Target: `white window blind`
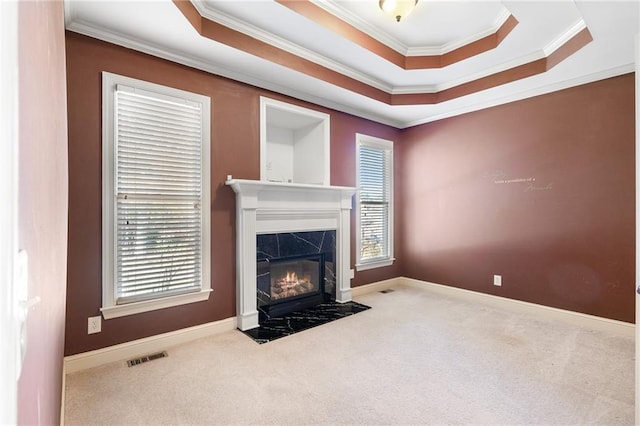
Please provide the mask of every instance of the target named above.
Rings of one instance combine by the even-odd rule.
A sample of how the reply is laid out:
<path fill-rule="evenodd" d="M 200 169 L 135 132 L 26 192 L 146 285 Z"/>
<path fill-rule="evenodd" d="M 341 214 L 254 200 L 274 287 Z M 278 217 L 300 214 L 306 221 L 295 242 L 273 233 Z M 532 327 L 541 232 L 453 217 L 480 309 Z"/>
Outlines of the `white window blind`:
<path fill-rule="evenodd" d="M 202 112 L 199 104 L 182 103 L 148 94 L 119 85 L 116 92 L 116 186 L 117 190 L 116 291 L 118 304 L 170 293 L 199 290 L 201 279 L 201 195 L 202 191 L 201 142 Z"/>
<path fill-rule="evenodd" d="M 106 115 L 103 119 L 107 126 L 103 153 L 105 204 L 103 223 L 103 245 L 106 255 L 103 261 L 103 314 L 118 316 L 197 301 L 191 294 L 210 289 L 209 276 L 209 196 L 205 185 L 209 178 L 209 99 L 202 96 L 109 74 L 102 83 L 108 86 Z M 127 84 L 117 84 L 113 81 L 124 80 Z M 122 314 L 117 312 L 118 306 L 125 309 Z"/>
<path fill-rule="evenodd" d="M 364 140 L 358 144 L 358 194 L 359 204 L 358 208 L 359 220 L 359 264 L 372 263 L 391 258 L 391 233 L 392 197 L 392 152 L 390 144 L 368 143 Z"/>

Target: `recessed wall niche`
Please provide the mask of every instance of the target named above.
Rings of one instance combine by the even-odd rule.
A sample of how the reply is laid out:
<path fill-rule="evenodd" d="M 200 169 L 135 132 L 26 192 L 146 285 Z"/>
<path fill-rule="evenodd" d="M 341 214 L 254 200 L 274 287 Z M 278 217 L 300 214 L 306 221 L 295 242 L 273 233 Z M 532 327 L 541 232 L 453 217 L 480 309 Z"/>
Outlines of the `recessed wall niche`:
<path fill-rule="evenodd" d="M 308 184 L 330 186 L 330 137 L 330 118 L 327 114 L 260 96 L 260 146 L 261 180 L 286 183 Z"/>

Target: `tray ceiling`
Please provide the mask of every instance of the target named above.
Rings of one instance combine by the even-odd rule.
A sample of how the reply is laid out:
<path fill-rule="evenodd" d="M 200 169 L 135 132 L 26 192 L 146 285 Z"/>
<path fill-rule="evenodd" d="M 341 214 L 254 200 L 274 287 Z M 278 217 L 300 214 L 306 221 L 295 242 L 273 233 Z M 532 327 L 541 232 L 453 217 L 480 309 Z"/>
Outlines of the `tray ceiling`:
<path fill-rule="evenodd" d="M 66 0 L 65 5 L 66 26 L 70 30 L 308 101 L 402 128 L 634 71 L 634 41 L 640 16 L 638 3 L 634 1 L 420 1 L 411 15 L 397 23 L 378 8 L 377 1 L 300 0 L 172 1 L 92 1 Z"/>

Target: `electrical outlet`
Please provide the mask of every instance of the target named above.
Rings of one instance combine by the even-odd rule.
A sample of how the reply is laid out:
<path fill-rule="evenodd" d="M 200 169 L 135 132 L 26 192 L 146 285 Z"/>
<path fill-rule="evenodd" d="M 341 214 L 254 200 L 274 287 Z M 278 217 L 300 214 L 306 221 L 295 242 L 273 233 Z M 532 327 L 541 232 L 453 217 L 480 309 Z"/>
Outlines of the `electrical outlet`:
<path fill-rule="evenodd" d="M 94 317 L 89 317 L 88 320 L 88 334 L 92 334 L 101 332 L 101 316 L 96 316 Z"/>
<path fill-rule="evenodd" d="M 500 275 L 494 275 L 493 282 L 494 286 L 502 286 L 502 276 Z"/>
<path fill-rule="evenodd" d="M 350 279 L 353 279 L 355 277 L 355 273 L 354 269 L 350 269 Z"/>

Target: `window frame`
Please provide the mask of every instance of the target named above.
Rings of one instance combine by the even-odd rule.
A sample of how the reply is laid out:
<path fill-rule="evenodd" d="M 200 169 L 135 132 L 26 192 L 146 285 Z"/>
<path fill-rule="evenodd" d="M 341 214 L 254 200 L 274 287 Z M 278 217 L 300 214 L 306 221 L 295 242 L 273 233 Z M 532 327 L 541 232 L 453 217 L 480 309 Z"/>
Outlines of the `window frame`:
<path fill-rule="evenodd" d="M 109 319 L 191 303 L 208 300 L 211 290 L 210 255 L 211 251 L 210 206 L 210 191 L 211 161 L 210 132 L 211 113 L 210 98 L 206 96 L 160 85 L 107 72 L 102 72 L 102 284 L 102 304 L 101 311 L 104 318 Z M 169 295 L 151 299 L 130 302 L 123 304 L 116 304 L 116 236 L 117 228 L 115 224 L 116 216 L 116 154 L 114 102 L 117 85 L 124 85 L 134 89 L 157 94 L 159 99 L 168 97 L 181 99 L 187 102 L 200 103 L 202 107 L 201 198 L 201 281 L 199 290 L 187 293 Z"/>
<path fill-rule="evenodd" d="M 356 195 L 356 262 L 355 266 L 357 271 L 365 270 L 392 265 L 395 261 L 394 252 L 394 172 L 393 141 L 357 133 L 356 136 L 356 184 L 357 188 Z M 387 253 L 383 256 L 375 258 L 371 260 L 362 260 L 362 253 L 361 204 L 360 180 L 359 180 L 361 163 L 360 158 L 361 146 L 387 151 L 389 155 L 389 186 L 390 190 L 388 203 L 387 232 Z"/>

